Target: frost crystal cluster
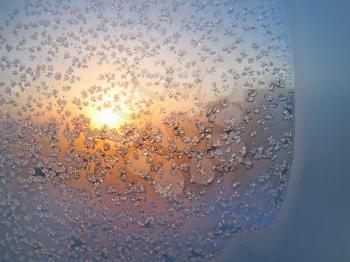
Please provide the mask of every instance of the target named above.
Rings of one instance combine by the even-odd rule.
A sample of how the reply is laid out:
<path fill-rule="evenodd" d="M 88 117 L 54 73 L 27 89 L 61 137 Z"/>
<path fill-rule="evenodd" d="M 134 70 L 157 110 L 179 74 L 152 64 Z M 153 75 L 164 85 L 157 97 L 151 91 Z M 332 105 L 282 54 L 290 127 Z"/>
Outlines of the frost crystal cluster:
<path fill-rule="evenodd" d="M 282 8 L 277 0 L 22 0 L 7 16 L 1 17 L 0 40 L 0 261 L 196 261 L 215 260 L 229 242 L 242 232 L 261 229 L 271 224 L 283 202 L 292 161 L 294 130 L 294 85 L 290 46 Z"/>

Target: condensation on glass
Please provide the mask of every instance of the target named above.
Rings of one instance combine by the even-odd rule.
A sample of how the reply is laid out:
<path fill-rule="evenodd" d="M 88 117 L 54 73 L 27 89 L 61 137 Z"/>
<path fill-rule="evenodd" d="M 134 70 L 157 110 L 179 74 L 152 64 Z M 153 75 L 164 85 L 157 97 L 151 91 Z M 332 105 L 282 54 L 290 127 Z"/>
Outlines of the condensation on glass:
<path fill-rule="evenodd" d="M 17 7 L 4 18 L 0 31 L 0 233 L 0 261 L 58 261 L 62 259 L 69 261 L 168 261 L 213 260 L 229 241 L 241 233 L 267 227 L 273 222 L 284 199 L 293 153 L 294 121 L 294 85 L 290 46 L 283 13 L 278 1 L 245 1 L 85 0 L 28 0 L 18 2 Z"/>

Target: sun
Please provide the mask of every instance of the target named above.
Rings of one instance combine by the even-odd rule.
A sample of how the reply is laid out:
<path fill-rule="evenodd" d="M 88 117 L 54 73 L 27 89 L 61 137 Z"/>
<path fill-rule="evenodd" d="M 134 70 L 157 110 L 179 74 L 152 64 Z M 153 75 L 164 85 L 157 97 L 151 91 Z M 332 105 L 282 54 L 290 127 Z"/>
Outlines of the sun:
<path fill-rule="evenodd" d="M 100 128 L 104 126 L 106 126 L 109 128 L 116 128 L 126 121 L 127 121 L 127 115 L 123 112 L 117 112 L 115 111 L 111 108 L 104 108 L 99 110 L 97 109 L 92 110 L 91 115 L 91 122 L 93 126 L 93 127 Z"/>

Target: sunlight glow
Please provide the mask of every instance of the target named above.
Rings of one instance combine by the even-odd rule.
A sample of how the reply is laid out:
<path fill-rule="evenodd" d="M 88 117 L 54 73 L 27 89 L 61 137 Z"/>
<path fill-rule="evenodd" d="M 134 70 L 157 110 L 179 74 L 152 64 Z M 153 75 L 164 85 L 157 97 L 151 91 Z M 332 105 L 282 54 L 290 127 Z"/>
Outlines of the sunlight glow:
<path fill-rule="evenodd" d="M 98 109 L 92 111 L 91 116 L 92 125 L 97 128 L 102 128 L 100 127 L 106 126 L 109 128 L 116 128 L 121 125 L 121 124 L 127 120 L 126 114 L 122 112 L 116 112 L 111 108 L 104 108 L 100 110 L 96 110 Z"/>

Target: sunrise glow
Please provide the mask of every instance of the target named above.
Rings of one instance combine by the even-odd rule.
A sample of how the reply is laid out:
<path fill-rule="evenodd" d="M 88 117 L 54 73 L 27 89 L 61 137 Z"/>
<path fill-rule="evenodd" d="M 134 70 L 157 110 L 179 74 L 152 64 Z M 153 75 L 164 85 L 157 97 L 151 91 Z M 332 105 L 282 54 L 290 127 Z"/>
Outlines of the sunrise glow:
<path fill-rule="evenodd" d="M 111 108 L 104 108 L 100 110 L 95 109 L 91 111 L 91 120 L 92 126 L 96 128 L 100 128 L 104 126 L 106 126 L 109 128 L 116 128 L 118 127 L 127 120 L 127 116 L 126 113 L 122 112 L 116 112 Z"/>

